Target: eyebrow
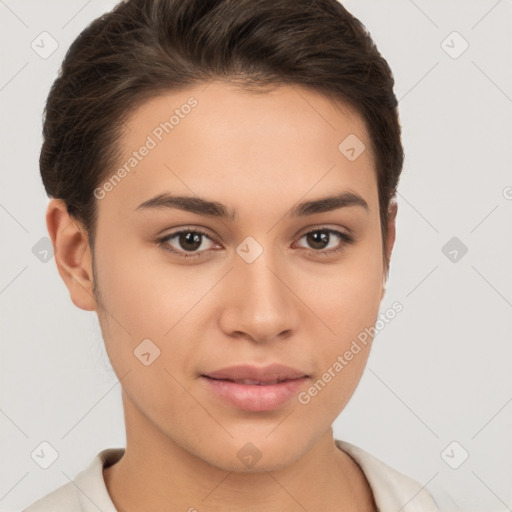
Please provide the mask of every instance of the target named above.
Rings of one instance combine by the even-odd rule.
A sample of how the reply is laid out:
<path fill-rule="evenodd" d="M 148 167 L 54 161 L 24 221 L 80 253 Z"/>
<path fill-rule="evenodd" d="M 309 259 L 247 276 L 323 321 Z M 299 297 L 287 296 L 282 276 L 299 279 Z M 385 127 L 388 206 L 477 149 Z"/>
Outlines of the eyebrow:
<path fill-rule="evenodd" d="M 238 218 L 238 212 L 234 209 L 229 210 L 221 203 L 197 197 L 187 196 L 179 196 L 166 193 L 162 193 L 147 200 L 139 205 L 134 211 L 144 211 L 156 209 L 178 209 L 194 213 L 199 215 L 218 218 L 233 221 Z M 303 202 L 292 207 L 286 216 L 289 217 L 299 217 L 332 211 L 341 208 L 359 206 L 369 213 L 369 208 L 367 202 L 359 195 L 353 192 L 346 191 L 338 194 L 317 199 Z"/>

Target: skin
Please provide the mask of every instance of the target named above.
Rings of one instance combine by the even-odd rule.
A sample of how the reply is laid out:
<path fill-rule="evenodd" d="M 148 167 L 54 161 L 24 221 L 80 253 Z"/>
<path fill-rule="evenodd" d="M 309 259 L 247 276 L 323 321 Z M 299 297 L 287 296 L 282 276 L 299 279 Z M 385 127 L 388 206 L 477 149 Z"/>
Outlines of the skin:
<path fill-rule="evenodd" d="M 294 398 L 275 411 L 247 412 L 226 404 L 208 390 L 198 375 L 235 364 L 251 363 L 259 367 L 276 361 L 313 375 L 302 391 L 323 375 L 366 327 L 374 326 L 385 290 L 376 176 L 369 137 L 361 118 L 346 106 L 335 104 L 319 93 L 288 84 L 266 93 L 246 91 L 228 82 L 217 81 L 154 97 L 133 112 L 122 136 L 123 162 L 143 144 L 153 129 L 193 95 L 199 104 L 99 203 L 95 253 L 91 254 L 86 231 L 66 213 L 63 201 L 53 199 L 47 209 L 47 225 L 55 250 L 56 264 L 76 307 L 97 312 L 108 355 L 121 384 L 127 436 L 126 452 L 120 461 L 102 472 L 110 495 L 119 511 L 153 510 L 265 511 L 376 510 L 372 494 L 364 474 L 354 460 L 334 445 L 332 425 L 356 389 L 368 358 L 370 343 L 306 405 Z M 217 201 L 239 212 L 236 221 L 223 220 L 176 209 L 134 211 L 138 205 L 163 191 Z M 353 206 L 291 219 L 285 215 L 299 201 L 315 199 L 348 190 L 363 196 L 370 209 Z M 185 258 L 165 250 L 156 240 L 183 228 L 200 228 L 208 233 L 199 250 L 208 253 L 205 258 Z M 355 236 L 355 244 L 345 244 L 341 251 L 324 257 L 304 234 L 326 226 Z M 367 148 L 355 161 L 349 161 L 337 147 L 351 132 L 364 142 Z M 160 356 L 146 367 L 132 352 L 147 337 L 160 349 Z M 249 235 L 264 249 L 253 263 L 247 263 L 235 249 Z M 261 459 L 250 469 L 239 460 L 236 453 L 249 441 L 261 452 Z M 394 246 L 396 205 L 392 203 L 388 227 L 388 259 Z M 166 243 L 182 253 L 187 253 L 176 237 Z M 332 235 L 327 248 L 342 246 L 345 242 Z"/>

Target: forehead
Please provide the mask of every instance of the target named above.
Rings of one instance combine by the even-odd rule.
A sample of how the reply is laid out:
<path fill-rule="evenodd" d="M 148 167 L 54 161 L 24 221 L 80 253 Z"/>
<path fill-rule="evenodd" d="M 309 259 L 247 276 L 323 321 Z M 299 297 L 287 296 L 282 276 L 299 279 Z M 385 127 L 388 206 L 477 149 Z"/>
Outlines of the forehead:
<path fill-rule="evenodd" d="M 162 192 L 169 192 L 215 198 L 226 204 L 233 204 L 233 200 L 246 200 L 255 195 L 278 201 L 287 193 L 292 201 L 310 192 L 314 194 L 348 187 L 368 196 L 368 203 L 376 196 L 374 164 L 368 134 L 360 116 L 346 104 L 335 103 L 320 93 L 294 85 L 279 86 L 269 91 L 245 90 L 231 83 L 217 81 L 163 94 L 146 101 L 132 112 L 124 126 L 120 141 L 121 159 L 111 175 L 116 183 L 110 190 L 103 205 L 117 203 L 127 210 L 133 210 L 145 199 Z M 121 179 L 113 177 L 116 173 L 122 175 Z"/>

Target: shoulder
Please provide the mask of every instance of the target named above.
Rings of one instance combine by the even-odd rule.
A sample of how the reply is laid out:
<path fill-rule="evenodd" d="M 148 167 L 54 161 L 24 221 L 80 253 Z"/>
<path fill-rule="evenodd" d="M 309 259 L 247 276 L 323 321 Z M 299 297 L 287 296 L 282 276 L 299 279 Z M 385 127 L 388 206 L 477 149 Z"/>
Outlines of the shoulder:
<path fill-rule="evenodd" d="M 377 507 L 380 512 L 384 512 L 400 510 L 404 512 L 439 512 L 439 508 L 431 494 L 426 490 L 425 486 L 413 479 L 401 473 L 361 448 L 345 441 L 335 440 L 336 445 L 343 451 L 352 457 L 361 468 L 365 475 L 372 490 Z"/>
<path fill-rule="evenodd" d="M 40 498 L 22 511 L 25 512 L 85 512 L 101 510 L 105 512 L 116 512 L 107 490 L 103 476 L 103 468 L 116 462 L 124 453 L 124 448 L 107 448 L 98 453 L 92 460 L 88 466 L 77 474 L 74 480 L 60 487 Z"/>
<path fill-rule="evenodd" d="M 81 509 L 76 490 L 71 481 L 39 499 L 23 510 L 23 512 L 43 512 L 54 511 L 81 512 Z"/>

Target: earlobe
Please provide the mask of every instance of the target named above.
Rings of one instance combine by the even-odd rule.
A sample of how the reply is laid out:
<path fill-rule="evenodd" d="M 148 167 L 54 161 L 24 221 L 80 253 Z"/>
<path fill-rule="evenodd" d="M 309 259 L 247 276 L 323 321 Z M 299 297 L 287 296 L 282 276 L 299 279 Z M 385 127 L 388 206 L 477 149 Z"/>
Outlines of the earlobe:
<path fill-rule="evenodd" d="M 69 291 L 72 302 L 78 307 L 84 310 L 91 311 L 96 310 L 96 303 L 93 292 L 93 283 L 92 260 L 86 231 L 77 220 L 71 217 L 68 213 L 64 202 L 59 199 L 52 199 L 47 207 L 46 222 L 48 230 L 53 246 L 58 271 Z"/>

